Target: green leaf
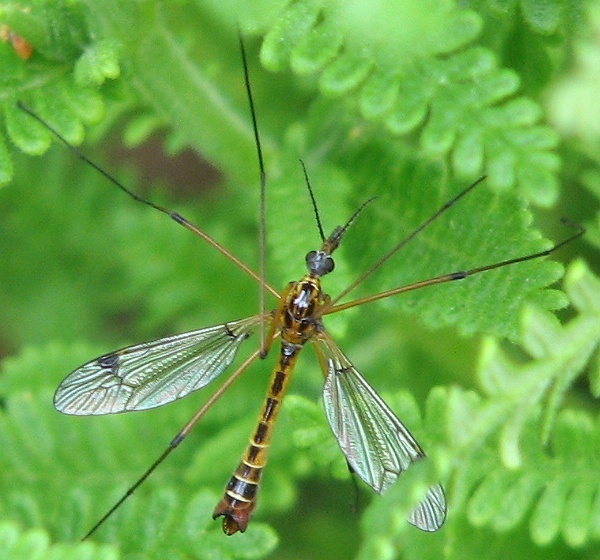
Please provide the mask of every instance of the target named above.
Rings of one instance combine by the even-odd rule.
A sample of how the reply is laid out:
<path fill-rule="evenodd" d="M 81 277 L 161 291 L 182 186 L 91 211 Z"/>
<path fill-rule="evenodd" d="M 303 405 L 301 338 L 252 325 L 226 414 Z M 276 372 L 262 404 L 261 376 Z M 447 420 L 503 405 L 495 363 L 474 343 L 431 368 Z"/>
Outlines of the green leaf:
<path fill-rule="evenodd" d="M 586 314 L 570 322 L 565 328 L 546 315 L 532 309 L 524 315 L 523 330 L 523 349 L 536 359 L 524 364 L 515 364 L 508 360 L 495 342 L 490 342 L 483 355 L 480 374 L 480 382 L 487 395 L 498 401 L 488 409 L 496 417 L 495 422 L 504 421 L 500 443 L 504 462 L 510 467 L 517 468 L 521 460 L 518 443 L 521 428 L 528 417 L 535 413 L 543 398 L 549 398 L 544 412 L 543 439 L 547 438 L 565 393 L 595 352 L 599 342 L 600 328 L 597 317 L 593 314 Z M 589 284 L 589 275 L 582 276 L 576 284 Z M 578 270 L 574 275 L 582 275 Z"/>
<path fill-rule="evenodd" d="M 565 395 L 597 350 L 600 331 L 595 311 L 581 306 L 581 295 L 597 288 L 597 281 L 580 263 L 573 266 L 568 275 L 567 291 L 579 305 L 580 314 L 563 327 L 546 315 L 529 311 L 524 314 L 522 347 L 531 357 L 527 362 L 517 363 L 497 347 L 484 349 L 479 379 L 486 396 L 475 400 L 459 390 L 446 396 L 450 433 L 454 443 L 448 446 L 450 455 L 460 462 L 455 487 L 454 504 L 459 510 L 466 502 L 469 521 L 477 526 L 488 526 L 499 532 L 514 530 L 531 512 L 530 529 L 532 541 L 540 545 L 548 545 L 561 536 L 569 547 L 578 548 L 597 538 L 596 499 L 599 490 L 594 465 L 600 440 L 599 421 L 588 414 L 565 406 Z"/>
<path fill-rule="evenodd" d="M 561 4 L 555 0 L 523 0 L 521 3 L 524 18 L 535 30 L 541 33 L 551 33 L 557 30 L 561 17 L 561 13 L 564 9 Z"/>
<path fill-rule="evenodd" d="M 110 41 L 100 41 L 87 49 L 78 61 L 74 69 L 76 82 L 80 85 L 84 86 L 96 86 L 100 85 L 107 79 L 117 79 L 120 74 L 118 52 L 118 45 Z"/>
<path fill-rule="evenodd" d="M 316 4 L 297 2 L 290 6 L 267 36 L 262 51 L 262 60 L 270 68 L 280 70 L 289 56 L 292 70 L 304 73 L 310 68 L 320 72 L 319 85 L 323 94 L 337 97 L 358 95 L 362 116 L 369 120 L 382 123 L 396 136 L 420 130 L 420 146 L 429 157 L 449 157 L 458 176 L 467 176 L 484 171 L 490 175 L 491 184 L 498 188 L 507 188 L 518 184 L 523 194 L 542 205 L 549 206 L 556 200 L 558 185 L 554 176 L 560 161 L 552 152 L 559 140 L 548 127 L 537 125 L 541 114 L 540 106 L 530 99 L 507 100 L 519 89 L 519 78 L 515 73 L 498 67 L 491 52 L 482 48 L 467 48 L 481 30 L 481 19 L 473 12 L 451 8 L 445 3 L 427 11 L 420 11 L 413 2 L 407 0 L 394 6 L 385 2 L 386 9 L 379 13 L 374 5 L 358 1 L 352 2 L 341 12 L 324 10 L 317 26 Z M 310 31 L 311 42 L 328 44 L 322 59 L 313 64 L 298 64 L 293 61 L 305 58 L 305 38 Z M 343 47 L 338 33 L 332 41 L 329 20 L 338 18 L 338 26 L 345 26 L 347 46 Z M 395 27 L 386 33 L 387 22 L 398 21 L 392 14 L 397 10 L 399 19 L 412 18 L 401 35 Z M 377 29 L 377 39 L 358 29 L 362 20 L 370 21 L 373 29 Z M 381 47 L 382 38 L 394 35 L 395 44 Z M 537 142 L 522 142 L 525 133 L 539 137 Z M 367 46 L 353 49 L 357 34 Z M 512 114 L 519 105 L 519 119 Z"/>

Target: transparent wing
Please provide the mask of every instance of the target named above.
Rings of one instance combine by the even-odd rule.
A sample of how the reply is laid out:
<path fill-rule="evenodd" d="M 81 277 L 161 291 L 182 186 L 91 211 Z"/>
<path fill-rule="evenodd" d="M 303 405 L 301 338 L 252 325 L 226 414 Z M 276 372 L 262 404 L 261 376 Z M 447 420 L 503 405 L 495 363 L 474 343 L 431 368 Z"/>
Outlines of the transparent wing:
<path fill-rule="evenodd" d="M 324 406 L 329 423 L 348 462 L 358 476 L 378 493 L 384 492 L 410 464 L 426 456 L 409 431 L 375 391 L 360 374 L 327 333 L 323 332 L 317 339 L 313 339 L 325 362 L 326 376 L 323 392 Z M 438 484 L 430 487 L 424 499 L 410 514 L 408 521 L 423 531 L 436 531 L 443 525 L 446 514 L 446 498 L 442 487 Z"/>
<path fill-rule="evenodd" d="M 54 407 L 63 413 L 77 415 L 98 415 L 153 408 L 169 403 L 203 387 L 222 373 L 233 360 L 241 343 L 250 336 L 261 320 L 261 316 L 257 315 L 249 318 L 206 328 L 127 347 L 104 355 L 91 361 L 76 369 L 61 382 L 54 396 Z"/>

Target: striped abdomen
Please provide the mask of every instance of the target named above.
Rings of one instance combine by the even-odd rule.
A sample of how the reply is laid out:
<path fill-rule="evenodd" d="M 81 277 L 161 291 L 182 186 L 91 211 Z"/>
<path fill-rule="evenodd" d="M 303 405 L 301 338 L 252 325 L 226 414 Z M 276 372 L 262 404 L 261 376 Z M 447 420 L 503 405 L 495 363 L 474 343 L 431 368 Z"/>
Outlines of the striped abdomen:
<path fill-rule="evenodd" d="M 269 388 L 256 430 L 253 435 L 239 465 L 227 484 L 224 496 L 213 512 L 213 519 L 223 515 L 223 530 L 227 535 L 231 535 L 238 531 L 244 532 L 249 522 L 250 517 L 256 505 L 258 488 L 262 472 L 267 460 L 267 455 L 275 420 L 279 411 L 281 401 L 301 347 L 283 341 L 278 362 L 274 370 Z"/>

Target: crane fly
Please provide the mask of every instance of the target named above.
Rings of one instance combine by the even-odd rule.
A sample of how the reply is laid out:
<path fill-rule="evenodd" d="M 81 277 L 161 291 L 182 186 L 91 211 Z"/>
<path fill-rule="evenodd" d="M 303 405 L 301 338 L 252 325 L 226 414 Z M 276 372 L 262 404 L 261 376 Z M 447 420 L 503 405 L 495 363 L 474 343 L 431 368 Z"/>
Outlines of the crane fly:
<path fill-rule="evenodd" d="M 264 266 L 258 275 L 211 237 L 182 216 L 137 195 L 71 145 L 55 130 L 20 101 L 19 107 L 47 128 L 78 157 L 92 166 L 132 198 L 165 214 L 206 241 L 259 283 L 263 302 L 265 290 L 278 299 L 274 311 L 264 312 L 265 306 L 254 316 L 127 347 L 101 356 L 79 367 L 61 382 L 55 394 L 54 405 L 60 412 L 73 415 L 100 415 L 148 409 L 164 405 L 202 388 L 220 376 L 233 361 L 242 343 L 258 330 L 261 334 L 260 347 L 248 356 L 194 415 L 157 459 L 83 538 L 91 536 L 185 438 L 206 412 L 253 362 L 266 356 L 275 340 L 280 339 L 279 351 L 257 425 L 239 464 L 226 486 L 224 494 L 214 510 L 213 518 L 223 517 L 223 531 L 228 535 L 245 531 L 256 506 L 259 486 L 277 417 L 300 351 L 309 342 L 314 349 L 324 376 L 323 399 L 327 420 L 352 472 L 379 494 L 385 492 L 411 464 L 424 458 L 425 454 L 408 429 L 359 372 L 326 330 L 323 319 L 328 314 L 431 285 L 460 280 L 479 273 L 548 255 L 583 234 L 583 228 L 577 226 L 577 232 L 547 250 L 467 270 L 453 272 L 344 303 L 337 303 L 435 220 L 476 187 L 484 178 L 479 179 L 446 203 L 386 254 L 334 299 L 322 291 L 321 278 L 334 270 L 333 254 L 350 226 L 371 200 L 366 201 L 348 220 L 345 225 L 336 227 L 328 237 L 324 235 L 314 196 L 304 164 L 303 169 L 322 242 L 320 248 L 306 254 L 307 273 L 299 280 L 290 282 L 281 294 L 264 281 Z M 447 507 L 444 489 L 437 483 L 429 487 L 425 495 L 408 516 L 408 521 L 421 530 L 431 532 L 441 529 L 446 517 Z M 244 44 L 239 37 L 247 93 L 261 177 L 261 264 L 265 261 L 264 202 L 266 178 Z"/>

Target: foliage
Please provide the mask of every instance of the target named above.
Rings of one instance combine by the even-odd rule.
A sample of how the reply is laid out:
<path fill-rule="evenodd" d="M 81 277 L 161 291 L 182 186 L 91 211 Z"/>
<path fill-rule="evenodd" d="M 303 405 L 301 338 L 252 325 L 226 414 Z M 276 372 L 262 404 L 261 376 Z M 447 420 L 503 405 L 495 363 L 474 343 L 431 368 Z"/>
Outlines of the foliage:
<path fill-rule="evenodd" d="M 2 2 L 0 21 L 34 47 L 29 59 L 10 41 L 0 43 L 0 232 L 0 349 L 0 550 L 3 558 L 290 558 L 399 558 L 584 557 L 600 538 L 599 438 L 598 281 L 581 260 L 570 266 L 562 291 L 550 287 L 563 273 L 559 261 L 586 254 L 594 271 L 600 239 L 595 213 L 600 189 L 597 112 L 599 12 L 564 0 L 396 1 L 254 0 L 250 2 L 62 1 Z M 536 227 L 542 225 L 554 241 L 571 235 L 558 219 L 564 215 L 589 226 L 585 240 L 567 246 L 549 260 L 535 260 L 356 308 L 327 318 L 327 324 L 351 359 L 416 435 L 432 460 L 414 466 L 381 498 L 358 494 L 359 514 L 351 513 L 352 492 L 344 462 L 320 409 L 318 365 L 311 355 L 302 359 L 279 425 L 256 516 L 246 533 L 227 539 L 209 517 L 254 422 L 270 365 L 257 364 L 218 402 L 194 432 L 87 544 L 75 542 L 161 452 L 206 396 L 192 396 L 161 410 L 99 418 L 66 418 L 52 410 L 52 391 L 67 372 L 102 352 L 130 343 L 242 317 L 256 311 L 256 284 L 187 231 L 130 199 L 83 163 L 17 107 L 17 100 L 30 106 L 75 146 L 89 138 L 85 150 L 132 189 L 187 216 L 256 269 L 258 166 L 240 62 L 236 23 L 244 34 L 267 171 L 268 281 L 277 288 L 303 273 L 302 255 L 319 242 L 298 158 L 305 162 L 326 230 L 344 221 L 368 198 L 376 196 L 349 231 L 325 288 L 334 296 L 466 185 L 484 173 L 489 178 L 357 288 L 354 298 L 441 274 L 529 254 L 551 246 Z M 428 483 L 440 479 L 446 486 L 451 507 L 446 526 L 437 534 L 422 534 L 405 523 L 406 513 Z M 152 139 L 195 179 L 173 179 L 169 168 L 152 170 L 156 153 L 122 162 L 121 140 L 136 150 Z M 185 159 L 191 148 L 213 167 Z"/>

